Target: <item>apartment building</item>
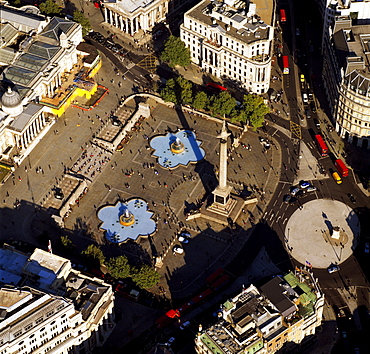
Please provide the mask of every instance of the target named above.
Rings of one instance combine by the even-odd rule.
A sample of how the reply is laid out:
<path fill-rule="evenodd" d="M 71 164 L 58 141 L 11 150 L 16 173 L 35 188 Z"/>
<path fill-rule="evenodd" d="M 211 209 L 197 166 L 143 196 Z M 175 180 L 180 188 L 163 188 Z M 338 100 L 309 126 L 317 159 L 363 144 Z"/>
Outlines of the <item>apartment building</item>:
<path fill-rule="evenodd" d="M 370 1 L 354 1 L 345 0 L 339 1 L 327 0 L 319 2 L 324 22 L 322 42 L 322 50 L 324 59 L 323 70 L 324 86 L 327 94 L 332 120 L 338 134 L 349 142 L 364 148 L 370 148 L 369 140 L 370 136 L 370 117 L 367 113 L 370 103 L 370 96 L 368 92 L 369 79 L 368 52 L 367 44 L 369 35 L 370 13 Z"/>
<path fill-rule="evenodd" d="M 217 323 L 199 332 L 195 340 L 196 350 L 198 354 L 209 354 L 214 353 L 225 354 L 238 353 L 251 354 L 256 352 L 263 353 L 288 352 L 304 342 L 305 338 L 315 333 L 315 328 L 321 325 L 324 297 L 311 273 L 301 271 L 298 276 L 290 272 L 282 277 L 277 276 L 258 288 L 252 284 L 236 296 L 222 304 Z"/>
<path fill-rule="evenodd" d="M 180 27 L 180 35 L 182 40 L 190 50 L 192 62 L 197 65 L 203 70 L 221 79 L 228 81 L 244 88 L 251 93 L 262 94 L 268 91 L 270 80 L 273 48 L 275 13 L 275 2 L 271 0 L 261 1 L 263 0 L 246 1 L 231 0 L 217 1 L 203 0 L 184 14 L 184 22 Z"/>
<path fill-rule="evenodd" d="M 0 354 L 17 353 L 21 354 L 32 353 L 84 354 L 92 351 L 103 344 L 114 328 L 114 297 L 111 286 L 96 278 L 90 278 L 71 268 L 71 261 L 36 248 L 31 256 L 17 251 L 13 247 L 5 245 L 0 251 L 0 277 L 1 281 L 0 296 Z"/>

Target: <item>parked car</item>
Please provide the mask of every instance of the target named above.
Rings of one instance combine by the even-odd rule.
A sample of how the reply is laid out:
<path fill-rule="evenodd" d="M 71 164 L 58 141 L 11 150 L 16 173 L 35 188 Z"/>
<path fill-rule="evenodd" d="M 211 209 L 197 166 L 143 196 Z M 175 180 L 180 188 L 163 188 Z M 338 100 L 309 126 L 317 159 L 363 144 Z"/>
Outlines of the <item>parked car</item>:
<path fill-rule="evenodd" d="M 289 204 L 292 198 L 292 196 L 290 195 L 285 195 L 283 198 L 283 202 L 287 204 Z"/>
<path fill-rule="evenodd" d="M 172 344 L 175 340 L 175 337 L 171 337 L 171 339 L 170 337 L 166 344 L 168 345 Z"/>
<path fill-rule="evenodd" d="M 184 253 L 184 249 L 180 246 L 174 246 L 173 251 L 174 254 L 180 254 L 180 255 Z"/>
<path fill-rule="evenodd" d="M 320 122 L 316 119 L 314 119 L 314 123 L 317 128 L 320 128 Z"/>
<path fill-rule="evenodd" d="M 313 185 L 309 186 L 306 190 L 306 192 L 313 192 L 317 190 L 318 189 L 314 186 Z"/>
<path fill-rule="evenodd" d="M 302 198 L 305 194 L 305 190 L 300 190 L 296 193 L 295 197 L 298 198 Z"/>
<path fill-rule="evenodd" d="M 301 190 L 297 187 L 291 187 L 290 192 L 291 196 L 294 196 Z"/>
<path fill-rule="evenodd" d="M 178 235 L 178 240 L 182 243 L 188 243 L 189 241 L 189 239 L 188 238 L 181 235 Z"/>
<path fill-rule="evenodd" d="M 340 267 L 337 265 L 330 265 L 327 269 L 327 270 L 330 274 L 336 272 L 340 270 Z"/>
<path fill-rule="evenodd" d="M 181 236 L 188 238 L 191 238 L 191 234 L 188 232 L 184 231 L 180 233 L 180 237 Z"/>
<path fill-rule="evenodd" d="M 308 103 L 308 95 L 305 93 L 302 94 L 303 103 Z"/>
<path fill-rule="evenodd" d="M 335 181 L 337 184 L 341 184 L 342 182 L 342 180 L 339 174 L 337 173 L 339 172 L 335 172 L 331 174 L 333 175 L 332 176 Z"/>
<path fill-rule="evenodd" d="M 311 118 L 311 113 L 309 109 L 308 108 L 305 110 L 305 114 L 308 119 Z"/>
<path fill-rule="evenodd" d="M 301 181 L 299 184 L 300 188 L 305 189 L 311 186 L 311 184 L 309 182 L 305 181 Z"/>
<path fill-rule="evenodd" d="M 190 326 L 191 322 L 189 321 L 184 322 L 180 327 L 180 330 L 183 330 L 189 326 Z"/>

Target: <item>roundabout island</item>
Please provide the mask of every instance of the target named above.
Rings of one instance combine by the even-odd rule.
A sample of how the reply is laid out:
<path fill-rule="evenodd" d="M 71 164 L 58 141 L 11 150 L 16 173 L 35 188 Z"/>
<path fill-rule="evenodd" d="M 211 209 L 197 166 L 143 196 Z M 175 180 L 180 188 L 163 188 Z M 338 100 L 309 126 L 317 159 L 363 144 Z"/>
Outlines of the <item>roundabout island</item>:
<path fill-rule="evenodd" d="M 336 200 L 326 199 L 316 199 L 303 204 L 301 208 L 296 210 L 291 216 L 287 223 L 285 230 L 285 240 L 286 246 L 293 258 L 304 265 L 309 265 L 315 268 L 327 268 L 333 264 L 338 265 L 350 257 L 358 242 L 360 233 L 359 219 L 354 210 L 344 203 Z"/>

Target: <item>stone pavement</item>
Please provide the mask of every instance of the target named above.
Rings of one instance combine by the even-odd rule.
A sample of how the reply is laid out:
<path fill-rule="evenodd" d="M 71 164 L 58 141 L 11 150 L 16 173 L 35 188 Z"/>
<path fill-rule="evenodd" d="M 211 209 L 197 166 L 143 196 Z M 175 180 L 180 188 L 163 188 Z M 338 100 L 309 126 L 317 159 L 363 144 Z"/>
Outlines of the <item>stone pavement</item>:
<path fill-rule="evenodd" d="M 314 268 L 326 268 L 333 264 L 340 264 L 350 257 L 359 240 L 360 233 L 359 220 L 355 212 L 347 205 L 339 201 L 324 199 L 316 199 L 303 204 L 301 208 L 297 209 L 291 216 L 288 221 L 285 230 L 286 237 L 285 242 L 293 258 L 303 264 L 310 262 Z M 333 227 L 340 227 L 340 237 L 337 241 L 331 237 L 330 233 Z"/>

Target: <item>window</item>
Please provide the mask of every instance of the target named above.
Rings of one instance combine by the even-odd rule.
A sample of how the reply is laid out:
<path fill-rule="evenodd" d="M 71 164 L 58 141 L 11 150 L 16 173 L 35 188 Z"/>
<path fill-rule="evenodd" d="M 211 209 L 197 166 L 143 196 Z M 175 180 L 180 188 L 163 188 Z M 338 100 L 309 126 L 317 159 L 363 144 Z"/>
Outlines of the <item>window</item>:
<path fill-rule="evenodd" d="M 33 324 L 32 323 L 28 325 L 23 329 L 26 331 L 27 331 L 33 327 Z"/>
<path fill-rule="evenodd" d="M 62 304 L 60 305 L 55 309 L 58 311 L 64 308 L 64 304 Z"/>
<path fill-rule="evenodd" d="M 22 330 L 20 330 L 14 333 L 14 338 L 16 338 L 18 337 L 22 334 Z"/>
<path fill-rule="evenodd" d="M 36 319 L 35 323 L 38 324 L 42 322 L 43 321 L 43 317 L 39 317 L 41 318 Z"/>
<path fill-rule="evenodd" d="M 49 317 L 53 315 L 54 314 L 54 310 L 49 311 L 46 315 L 46 317 Z"/>

